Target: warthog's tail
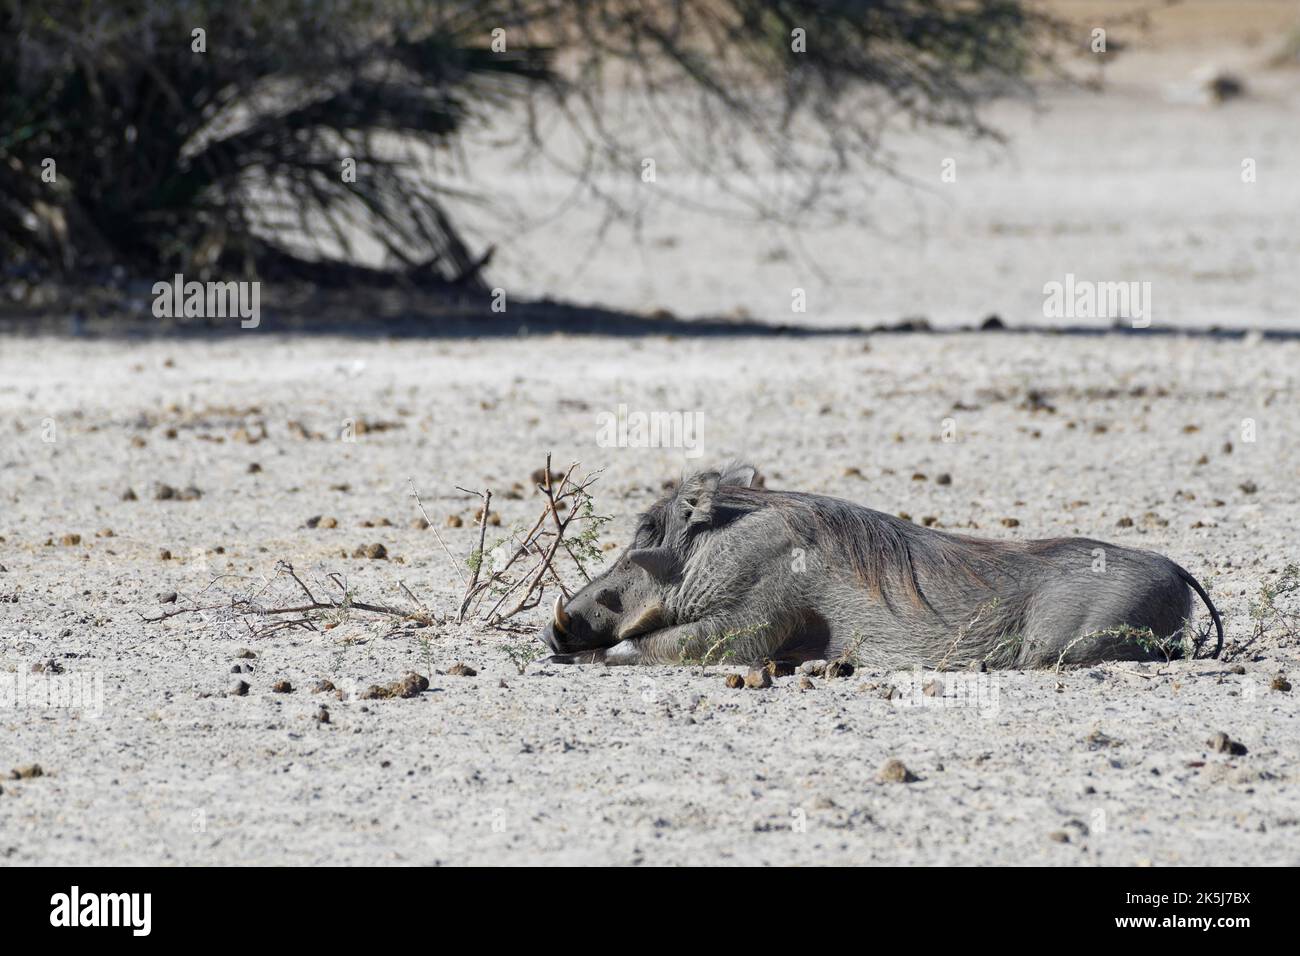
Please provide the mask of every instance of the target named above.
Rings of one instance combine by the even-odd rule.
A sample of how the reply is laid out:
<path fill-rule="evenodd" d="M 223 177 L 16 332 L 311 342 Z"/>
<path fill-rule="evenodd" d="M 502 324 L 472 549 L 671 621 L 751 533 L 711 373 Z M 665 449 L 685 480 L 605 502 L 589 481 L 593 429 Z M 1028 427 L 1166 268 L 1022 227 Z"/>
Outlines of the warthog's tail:
<path fill-rule="evenodd" d="M 1196 591 L 1206 605 L 1217 631 L 1217 642 L 1214 652 L 1208 656 L 1218 658 L 1224 644 L 1224 632 L 1220 616 L 1215 606 L 1206 592 L 1198 581 L 1188 572 L 1176 563 L 1174 566 L 1182 579 Z"/>

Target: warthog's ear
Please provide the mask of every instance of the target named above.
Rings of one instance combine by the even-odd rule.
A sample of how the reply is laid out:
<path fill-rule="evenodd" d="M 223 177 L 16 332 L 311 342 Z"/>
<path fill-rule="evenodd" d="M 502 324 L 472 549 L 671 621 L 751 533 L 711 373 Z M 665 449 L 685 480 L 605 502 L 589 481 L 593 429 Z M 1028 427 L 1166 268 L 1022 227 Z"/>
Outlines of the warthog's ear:
<path fill-rule="evenodd" d="M 712 523 L 715 492 L 721 483 L 721 475 L 716 472 L 707 472 L 693 476 L 684 482 L 679 493 L 679 499 L 684 507 L 687 526 L 708 525 Z"/>
<path fill-rule="evenodd" d="M 630 562 L 643 568 L 658 582 L 667 582 L 673 579 L 680 569 L 680 563 L 671 549 L 662 547 L 631 549 L 626 556 Z"/>
<path fill-rule="evenodd" d="M 717 490 L 723 486 L 749 487 L 762 483 L 757 469 L 749 465 L 732 464 L 720 472 L 706 472 L 695 475 L 684 481 L 679 492 L 679 498 L 685 507 L 687 526 L 710 525 L 715 523 L 715 498 Z"/>
<path fill-rule="evenodd" d="M 718 483 L 720 485 L 730 485 L 742 487 L 755 487 L 759 476 L 758 470 L 754 466 L 746 464 L 732 464 L 723 470 Z"/>

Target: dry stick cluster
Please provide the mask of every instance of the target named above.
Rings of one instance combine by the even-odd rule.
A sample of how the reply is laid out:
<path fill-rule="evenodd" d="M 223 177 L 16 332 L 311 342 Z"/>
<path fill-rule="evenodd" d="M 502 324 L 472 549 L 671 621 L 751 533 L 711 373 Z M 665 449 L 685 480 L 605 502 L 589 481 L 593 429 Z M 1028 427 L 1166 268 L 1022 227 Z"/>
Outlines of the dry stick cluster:
<path fill-rule="evenodd" d="M 436 525 L 429 518 L 412 483 L 412 498 L 465 587 L 455 620 L 459 624 L 473 611 L 491 626 L 498 626 L 522 611 L 538 607 L 548 583 L 554 583 L 567 597 L 568 591 L 555 566 L 561 548 L 586 580 L 591 580 L 585 565 L 596 558 L 595 534 L 608 518 L 594 514 L 589 489 L 599 476 L 599 471 L 574 481 L 575 462 L 563 475 L 552 472 L 549 453 L 537 487 L 545 499 L 543 509 L 525 535 L 513 533 L 490 553 L 486 549 L 486 531 L 491 513 L 492 490 L 478 492 L 457 488 L 480 498 L 478 549 L 467 560 L 472 572 L 468 580 Z M 328 591 L 320 598 L 285 560 L 276 564 L 276 577 L 252 594 L 235 595 L 207 602 L 196 599 L 155 615 L 142 615 L 144 622 L 155 623 L 182 615 L 216 613 L 240 620 L 252 636 L 264 636 L 289 627 L 318 631 L 322 613 L 339 615 L 355 611 L 387 616 L 427 626 L 441 622 L 403 582 L 397 582 L 412 604 L 406 608 L 355 600 L 341 574 L 332 571 L 324 577 Z M 284 606 L 262 604 L 264 593 L 281 577 L 288 577 L 307 600 Z M 203 588 L 205 594 L 227 575 L 220 575 Z M 580 533 L 570 534 L 576 523 L 584 525 Z"/>
<path fill-rule="evenodd" d="M 458 489 L 479 496 L 482 501 L 479 517 L 479 546 L 470 561 L 473 576 L 466 582 L 457 616 L 458 624 L 474 611 L 490 625 L 500 624 L 522 611 L 537 607 L 541 602 L 548 580 L 556 585 L 567 599 L 568 591 L 554 564 L 561 548 L 586 580 L 591 581 L 585 564 L 596 556 L 592 544 L 596 532 L 607 519 L 593 513 L 589 488 L 599 478 L 599 471 L 576 481 L 572 476 L 578 464 L 573 463 L 563 475 L 552 472 L 549 453 L 537 487 L 545 498 L 543 510 L 523 536 L 513 535 L 488 553 L 485 542 L 492 496 L 490 488 L 480 492 Z M 576 541 L 568 535 L 575 522 L 582 522 L 585 526 Z M 483 611 L 493 597 L 494 602 Z"/>
<path fill-rule="evenodd" d="M 282 560 L 276 564 L 277 578 L 287 575 L 303 593 L 308 601 L 288 606 L 266 606 L 259 600 L 273 581 L 251 595 L 237 595 L 207 603 L 193 601 L 153 616 L 142 615 L 144 622 L 153 623 L 188 614 L 223 613 L 241 621 L 252 636 L 263 637 L 284 629 L 299 628 L 314 631 L 320 630 L 317 619 L 310 616 L 314 612 L 331 612 L 342 614 L 351 611 L 361 611 L 415 621 L 426 626 L 434 622 L 433 617 L 405 585 L 400 586 L 418 607 L 404 609 L 354 600 L 342 576 L 335 571 L 326 575 L 327 582 L 339 591 L 337 599 L 328 593 L 321 600 L 298 575 L 290 563 Z M 205 593 L 226 575 L 215 579 L 204 589 Z"/>

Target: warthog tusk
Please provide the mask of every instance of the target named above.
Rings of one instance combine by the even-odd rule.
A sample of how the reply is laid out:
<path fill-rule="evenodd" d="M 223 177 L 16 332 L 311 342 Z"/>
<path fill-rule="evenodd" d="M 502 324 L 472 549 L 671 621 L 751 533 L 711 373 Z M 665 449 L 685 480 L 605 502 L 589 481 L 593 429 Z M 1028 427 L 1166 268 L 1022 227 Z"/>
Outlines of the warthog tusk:
<path fill-rule="evenodd" d="M 553 616 L 555 629 L 561 633 L 568 634 L 569 615 L 564 610 L 562 606 L 562 595 L 557 595 L 555 600 Z"/>

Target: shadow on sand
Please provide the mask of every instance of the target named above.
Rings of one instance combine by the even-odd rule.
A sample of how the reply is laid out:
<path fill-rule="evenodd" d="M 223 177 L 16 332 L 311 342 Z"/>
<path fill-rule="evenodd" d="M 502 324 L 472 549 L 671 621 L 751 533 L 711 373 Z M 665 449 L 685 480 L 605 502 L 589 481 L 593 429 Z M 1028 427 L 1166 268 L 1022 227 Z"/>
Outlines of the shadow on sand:
<path fill-rule="evenodd" d="M 933 328 L 923 317 L 869 326 L 819 326 L 727 318 L 684 319 L 662 311 L 650 315 L 552 301 L 510 302 L 505 312 L 492 312 L 490 299 L 473 296 L 446 297 L 410 291 L 369 289 L 344 291 L 306 290 L 264 302 L 256 329 L 242 329 L 238 318 L 173 320 L 155 318 L 144 298 L 122 296 L 92 304 L 75 295 L 38 311 L 6 310 L 0 313 L 0 335 L 34 335 L 91 339 L 161 339 L 220 338 L 242 335 L 311 335 L 377 339 L 473 339 L 552 335 L 629 337 L 758 338 L 860 337 L 895 334 L 955 335 L 976 332 L 993 335 L 1050 335 L 1080 337 L 1124 336 L 1128 337 L 1167 336 L 1232 341 L 1256 334 L 1266 340 L 1287 341 L 1300 339 L 1300 329 L 1253 330 L 1247 329 L 1155 327 L 1139 329 L 1126 325 L 1009 326 L 993 315 L 979 324 Z"/>

